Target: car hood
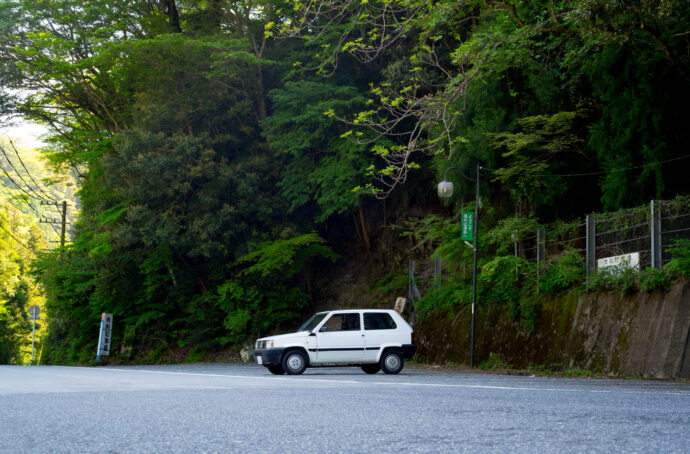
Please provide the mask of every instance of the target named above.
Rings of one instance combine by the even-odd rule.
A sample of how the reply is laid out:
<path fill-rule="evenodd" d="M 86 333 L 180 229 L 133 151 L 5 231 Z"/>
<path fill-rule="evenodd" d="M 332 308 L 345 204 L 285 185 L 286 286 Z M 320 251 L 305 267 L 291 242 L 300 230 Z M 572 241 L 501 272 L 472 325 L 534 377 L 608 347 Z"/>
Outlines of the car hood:
<path fill-rule="evenodd" d="M 259 341 L 264 340 L 272 340 L 277 343 L 286 342 L 295 339 L 303 339 L 309 335 L 309 331 L 303 331 L 303 332 L 284 334 L 283 335 L 269 336 L 257 340 Z"/>

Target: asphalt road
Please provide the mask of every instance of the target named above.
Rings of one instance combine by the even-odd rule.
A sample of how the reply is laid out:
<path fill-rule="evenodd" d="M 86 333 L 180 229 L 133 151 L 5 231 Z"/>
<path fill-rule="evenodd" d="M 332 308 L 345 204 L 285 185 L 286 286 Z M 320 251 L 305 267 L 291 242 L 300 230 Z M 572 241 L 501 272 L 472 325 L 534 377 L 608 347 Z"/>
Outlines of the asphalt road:
<path fill-rule="evenodd" d="M 526 377 L 452 373 L 407 368 L 398 376 L 366 375 L 356 368 L 310 369 L 302 376 L 272 376 L 262 366 L 231 364 L 85 368 L 0 366 L 0 453 L 116 452 L 125 453 L 268 452 L 272 453 L 391 452 L 503 452 L 614 452 L 687 453 L 690 449 L 690 384 L 662 382 Z"/>

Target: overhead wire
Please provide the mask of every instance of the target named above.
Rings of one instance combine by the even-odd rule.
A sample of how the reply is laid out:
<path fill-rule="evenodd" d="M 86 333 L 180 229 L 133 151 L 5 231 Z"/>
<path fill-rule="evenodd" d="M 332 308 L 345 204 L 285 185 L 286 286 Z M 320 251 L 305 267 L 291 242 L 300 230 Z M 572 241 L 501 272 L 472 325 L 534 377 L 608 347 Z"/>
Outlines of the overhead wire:
<path fill-rule="evenodd" d="M 4 174 L 14 186 L 27 196 L 32 199 L 44 202 L 57 211 L 60 216 L 63 212 L 59 209 L 57 200 L 46 192 L 38 183 L 26 166 L 12 140 L 8 139 L 12 148 L 28 177 L 34 184 L 35 188 L 30 185 L 22 175 L 9 157 L 4 146 L 0 145 L 0 150 L 10 166 L 26 187 L 26 189 L 15 180 L 4 167 L 0 164 L 0 168 Z M 5 186 L 0 184 L 4 188 L 8 195 L 7 201 L 15 208 L 21 212 L 20 208 L 10 201 L 14 197 Z M 52 222 L 47 222 L 55 234 L 62 240 L 62 233 L 54 226 Z M 45 217 L 36 211 L 29 201 L 25 200 L 30 210 L 39 217 Z"/>
<path fill-rule="evenodd" d="M 12 199 L 16 197 L 10 192 L 8 188 L 1 184 L 0 185 L 0 189 L 1 187 L 6 195 L 5 200 L 12 206 L 19 211 L 22 212 L 22 209 L 14 203 L 13 204 Z M 40 213 L 32 206 L 30 202 L 24 200 L 31 211 L 39 218 L 45 216 Z M 61 238 L 61 234 L 55 227 L 52 223 L 48 223 L 54 232 L 57 234 L 58 238 Z"/>
<path fill-rule="evenodd" d="M 13 150 L 26 173 L 34 184 L 37 189 L 50 200 L 57 202 L 57 200 L 53 197 L 44 191 L 41 187 L 36 181 L 29 171 L 21 157 L 14 143 L 10 138 L 8 140 Z"/>
<path fill-rule="evenodd" d="M 543 177 L 574 177 L 593 176 L 597 176 L 634 170 L 654 165 L 672 162 L 690 158 L 690 154 L 666 160 L 647 163 L 641 165 L 607 171 L 571 174 L 548 174 L 526 173 L 511 173 L 511 175 Z M 481 170 L 487 170 L 495 173 L 501 171 L 498 169 L 494 169 L 486 167 L 481 167 Z"/>
<path fill-rule="evenodd" d="M 51 201 L 44 198 L 34 189 L 31 186 L 24 178 L 14 165 L 7 154 L 4 146 L 0 145 L 0 150 L 5 157 L 7 161 L 10 166 L 15 172 L 21 181 L 25 184 L 27 188 L 35 194 L 30 196 L 38 200 Z M 3 171 L 14 184 L 25 192 L 26 191 L 19 186 L 12 178 L 10 178 L 8 173 L 3 166 Z M 28 191 L 26 195 L 30 195 Z"/>
<path fill-rule="evenodd" d="M 28 193 L 24 188 L 15 181 L 14 180 L 2 165 L 0 165 L 0 169 L 11 182 L 21 191 L 31 198 L 36 200 L 40 200 L 45 201 L 45 199 L 36 197 L 32 194 Z"/>
<path fill-rule="evenodd" d="M 48 205 L 54 208 L 60 216 L 62 213 L 58 207 L 58 201 L 43 190 L 29 171 L 19 154 L 13 142 L 9 140 L 12 147 L 27 175 L 36 186 L 40 192 L 44 194 L 48 199 L 43 197 L 23 178 L 21 174 L 11 161 L 4 147 L 0 144 L 0 150 L 13 170 L 30 191 L 35 194 L 32 194 L 26 191 L 21 185 L 16 182 L 3 166 L 0 166 L 0 168 L 8 179 L 21 191 L 29 197 L 42 202 L 48 202 Z M 48 223 L 56 234 L 61 238 L 62 234 L 55 227 L 52 223 Z M 30 209 L 39 217 L 44 216 L 33 209 L 31 204 L 27 202 Z"/>
<path fill-rule="evenodd" d="M 26 245 L 20 240 L 12 233 L 6 229 L 4 225 L 0 221 L 0 229 L 2 229 L 5 233 L 21 246 L 31 252 L 35 254 L 35 251 L 34 251 Z M 9 221 L 2 216 L 0 216 L 0 220 L 4 221 L 5 223 L 9 224 Z"/>

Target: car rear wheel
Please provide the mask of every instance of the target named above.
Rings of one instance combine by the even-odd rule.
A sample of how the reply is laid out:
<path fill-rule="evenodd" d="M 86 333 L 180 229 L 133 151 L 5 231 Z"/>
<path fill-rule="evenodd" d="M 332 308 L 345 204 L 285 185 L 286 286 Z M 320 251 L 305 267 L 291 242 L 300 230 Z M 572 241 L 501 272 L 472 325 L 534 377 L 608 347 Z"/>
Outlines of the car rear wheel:
<path fill-rule="evenodd" d="M 299 350 L 293 350 L 286 353 L 283 357 L 282 363 L 282 367 L 285 372 L 290 375 L 298 375 L 303 373 L 307 366 L 307 359 L 305 353 Z"/>
<path fill-rule="evenodd" d="M 273 365 L 271 366 L 267 366 L 267 368 L 272 374 L 277 375 L 281 375 L 285 373 L 285 372 L 281 365 Z"/>
<path fill-rule="evenodd" d="M 404 365 L 404 361 L 400 353 L 396 350 L 386 350 L 382 355 L 379 364 L 381 369 L 384 373 L 389 374 L 398 374 L 402 370 Z"/>
<path fill-rule="evenodd" d="M 365 373 L 370 374 L 375 374 L 379 371 L 381 370 L 379 364 L 366 364 L 361 366 L 362 369 Z"/>

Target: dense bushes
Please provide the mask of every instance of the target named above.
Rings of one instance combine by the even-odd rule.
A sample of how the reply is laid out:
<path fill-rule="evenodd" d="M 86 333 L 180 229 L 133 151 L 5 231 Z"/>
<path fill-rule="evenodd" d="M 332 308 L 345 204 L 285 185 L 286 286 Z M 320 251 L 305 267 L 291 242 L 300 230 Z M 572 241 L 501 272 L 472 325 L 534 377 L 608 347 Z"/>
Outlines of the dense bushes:
<path fill-rule="evenodd" d="M 514 219 L 500 221 L 496 226 L 480 236 L 480 256 L 478 268 L 478 301 L 480 305 L 499 305 L 509 315 L 520 322 L 529 334 L 534 330 L 539 308 L 540 295 L 550 294 L 554 295 L 573 292 L 617 291 L 624 295 L 640 291 L 651 292 L 668 289 L 676 279 L 690 277 L 690 240 L 677 240 L 668 250 L 673 258 L 661 270 L 648 268 L 638 270 L 623 266 L 606 268 L 593 272 L 587 280 L 584 258 L 580 252 L 569 248 L 550 258 L 537 269 L 536 263 L 519 256 L 505 254 L 512 248 L 516 237 L 506 234 L 506 226 L 516 232 L 520 227 L 520 220 Z M 436 222 L 439 231 L 432 235 L 428 232 L 429 220 L 421 221 L 415 234 L 408 232 L 406 236 L 415 236 L 420 242 L 424 237 L 438 245 L 435 253 L 444 259 L 445 279 L 424 290 L 423 298 L 416 304 L 422 315 L 433 309 L 445 309 L 468 306 L 472 300 L 472 277 L 470 248 L 461 244 L 453 237 L 454 226 Z M 523 231 L 534 231 L 535 225 L 533 219 L 526 219 L 523 224 L 529 227 Z M 455 247 L 464 248 L 463 252 L 446 253 Z M 414 229 L 417 224 L 410 221 L 407 226 Z"/>

